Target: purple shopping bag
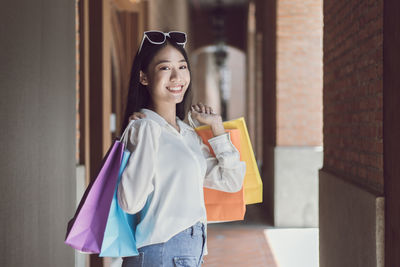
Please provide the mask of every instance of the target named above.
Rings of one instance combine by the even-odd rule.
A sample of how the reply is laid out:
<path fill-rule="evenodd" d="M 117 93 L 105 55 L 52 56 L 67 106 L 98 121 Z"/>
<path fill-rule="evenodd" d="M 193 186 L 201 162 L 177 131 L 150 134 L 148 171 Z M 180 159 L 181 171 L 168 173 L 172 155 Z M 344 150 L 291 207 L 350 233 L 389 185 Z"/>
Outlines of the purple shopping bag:
<path fill-rule="evenodd" d="M 109 150 L 104 158 L 102 167 L 95 180 L 90 183 L 85 192 L 82 198 L 74 216 L 68 224 L 67 233 L 65 243 L 77 250 L 88 253 L 100 253 L 104 234 L 111 203 L 118 178 L 119 171 L 124 150 L 124 144 L 119 141 L 115 141 L 113 145 Z"/>

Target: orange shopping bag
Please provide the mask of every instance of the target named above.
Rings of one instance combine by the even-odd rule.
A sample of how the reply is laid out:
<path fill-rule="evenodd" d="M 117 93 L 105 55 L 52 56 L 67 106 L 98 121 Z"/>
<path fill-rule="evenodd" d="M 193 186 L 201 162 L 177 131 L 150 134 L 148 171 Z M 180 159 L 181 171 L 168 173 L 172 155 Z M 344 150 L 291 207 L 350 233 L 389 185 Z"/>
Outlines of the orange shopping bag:
<path fill-rule="evenodd" d="M 244 199 L 246 205 L 260 203 L 263 201 L 263 193 L 262 191 L 263 187 L 262 182 L 252 147 L 247 128 L 245 122 L 244 118 L 239 118 L 232 120 L 223 122 L 224 128 L 229 130 L 234 129 L 239 130 L 240 134 L 240 157 L 242 162 L 243 160 L 246 164 L 246 174 L 244 180 Z M 209 126 L 201 126 L 194 129 L 197 131 L 202 131 L 209 128 Z M 188 118 L 190 123 L 193 127 L 197 127 L 190 116 Z"/>
<path fill-rule="evenodd" d="M 240 191 L 233 193 L 225 192 L 208 188 L 204 188 L 204 195 L 207 214 L 207 219 L 210 223 L 212 221 L 216 222 L 227 221 L 243 220 L 246 210 L 245 206 L 244 193 L 243 186 Z M 210 149 L 211 153 L 215 156 L 214 152 L 208 142 L 208 139 L 214 137 L 210 128 L 203 128 L 201 129 L 196 129 L 197 134 L 201 137 L 203 141 Z M 240 144 L 240 133 L 239 129 L 228 129 L 225 131 L 230 133 L 230 137 L 233 144 L 238 150 L 240 152 L 241 147 Z"/>

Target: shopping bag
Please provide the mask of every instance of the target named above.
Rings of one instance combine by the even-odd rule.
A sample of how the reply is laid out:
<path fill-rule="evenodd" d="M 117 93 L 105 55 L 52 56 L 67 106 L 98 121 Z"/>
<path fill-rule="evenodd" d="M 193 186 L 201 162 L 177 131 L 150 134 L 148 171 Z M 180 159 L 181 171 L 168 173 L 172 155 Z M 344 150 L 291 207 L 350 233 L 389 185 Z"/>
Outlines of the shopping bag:
<path fill-rule="evenodd" d="M 114 191 L 116 185 L 124 148 L 124 144 L 116 140 L 103 159 L 102 167 L 96 178 L 90 184 L 86 189 L 74 216 L 68 224 L 67 233 L 65 243 L 77 250 L 87 253 L 98 253 L 100 252 L 109 211 Z"/>
<path fill-rule="evenodd" d="M 240 191 L 232 193 L 226 192 L 221 191 L 208 188 L 204 188 L 204 196 L 207 215 L 207 220 L 210 222 L 215 222 L 230 221 L 243 220 L 246 210 L 244 198 L 243 186 Z M 197 134 L 201 137 L 203 141 L 209 148 L 211 153 L 215 156 L 211 146 L 207 141 L 214 136 L 210 128 L 205 128 L 201 130 L 196 130 Z M 241 148 L 240 141 L 240 133 L 238 129 L 229 129 L 225 131 L 230 133 L 230 137 L 233 144 L 240 153 Z"/>
<path fill-rule="evenodd" d="M 239 129 L 240 133 L 240 140 L 241 148 L 240 152 L 242 160 L 246 162 L 246 172 L 244 180 L 244 190 L 245 204 L 262 203 L 262 183 L 257 164 L 255 158 L 250 139 L 246 125 L 243 117 L 237 119 L 223 122 L 224 128 L 227 129 Z M 196 128 L 196 131 L 209 128 L 208 126 L 201 126 Z M 190 124 L 194 124 L 192 120 L 190 114 L 189 117 Z"/>
<path fill-rule="evenodd" d="M 131 153 L 127 150 L 125 150 L 123 156 L 119 172 L 118 180 L 114 192 L 113 198 L 111 204 L 103 240 L 99 257 L 123 257 L 139 255 L 136 245 L 135 235 L 136 223 L 136 215 L 124 212 L 118 203 L 117 192 L 123 171 L 125 168 Z"/>

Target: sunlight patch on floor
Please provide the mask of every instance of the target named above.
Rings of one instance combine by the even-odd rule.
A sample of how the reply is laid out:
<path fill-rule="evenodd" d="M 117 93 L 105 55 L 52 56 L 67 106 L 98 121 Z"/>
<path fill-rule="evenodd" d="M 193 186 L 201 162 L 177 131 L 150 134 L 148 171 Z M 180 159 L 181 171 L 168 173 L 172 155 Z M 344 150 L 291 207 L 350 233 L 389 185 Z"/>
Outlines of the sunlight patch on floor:
<path fill-rule="evenodd" d="M 275 228 L 273 229 L 265 229 L 264 233 L 276 261 L 279 267 L 319 267 L 319 244 L 318 240 L 319 230 L 318 228 L 298 228 L 292 229 Z"/>

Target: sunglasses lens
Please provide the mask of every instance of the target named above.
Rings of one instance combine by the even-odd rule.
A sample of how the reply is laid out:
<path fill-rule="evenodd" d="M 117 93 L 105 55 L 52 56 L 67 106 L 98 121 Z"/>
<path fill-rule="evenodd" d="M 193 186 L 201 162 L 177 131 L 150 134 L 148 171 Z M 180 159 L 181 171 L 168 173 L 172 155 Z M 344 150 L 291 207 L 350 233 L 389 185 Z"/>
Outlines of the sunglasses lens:
<path fill-rule="evenodd" d="M 159 32 L 155 32 L 155 31 L 153 32 L 149 31 L 151 32 L 146 32 L 146 35 L 148 39 L 152 42 L 159 43 L 161 43 L 165 41 L 165 35 L 163 33 Z"/>
<path fill-rule="evenodd" d="M 177 43 L 183 44 L 186 43 L 186 34 L 181 32 L 170 32 L 169 35 L 171 38 L 172 39 Z"/>

